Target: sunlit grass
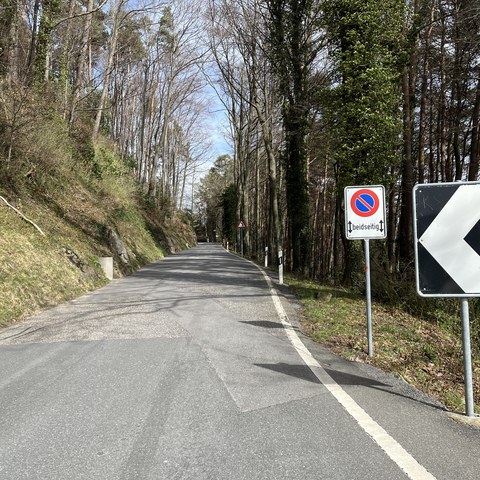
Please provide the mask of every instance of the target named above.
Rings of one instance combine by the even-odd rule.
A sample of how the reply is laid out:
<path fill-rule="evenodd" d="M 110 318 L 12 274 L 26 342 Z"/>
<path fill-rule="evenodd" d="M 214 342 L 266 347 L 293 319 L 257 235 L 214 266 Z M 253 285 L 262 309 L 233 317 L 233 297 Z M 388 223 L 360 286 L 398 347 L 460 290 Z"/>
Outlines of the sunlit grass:
<path fill-rule="evenodd" d="M 314 282 L 288 277 L 288 283 L 304 306 L 304 319 L 302 327 L 305 334 L 347 359 L 372 364 L 386 371 L 393 372 L 415 387 L 435 397 L 452 410 L 460 410 L 464 408 L 463 397 L 463 371 L 461 338 L 438 322 L 429 322 L 412 316 L 398 308 L 372 303 L 373 342 L 374 354 L 372 358 L 368 357 L 365 297 L 349 290 L 320 285 Z M 475 400 L 477 406 L 480 402 L 480 359 L 477 355 L 473 360 Z M 478 405 L 475 409 L 480 413 Z"/>

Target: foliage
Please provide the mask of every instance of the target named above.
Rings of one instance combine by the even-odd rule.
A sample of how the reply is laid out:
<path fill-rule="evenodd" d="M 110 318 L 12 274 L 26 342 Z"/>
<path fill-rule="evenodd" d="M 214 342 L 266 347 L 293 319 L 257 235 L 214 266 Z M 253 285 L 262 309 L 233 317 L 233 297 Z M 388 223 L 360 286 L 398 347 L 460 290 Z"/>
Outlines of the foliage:
<path fill-rule="evenodd" d="M 119 155 L 119 154 L 116 150 L 114 145 L 100 139 L 95 146 L 95 153 L 92 164 L 92 173 L 99 178 L 116 177 L 121 178 L 126 176 L 132 172 L 133 166 L 131 162 Z"/>
<path fill-rule="evenodd" d="M 341 0 L 329 0 L 326 5 L 328 31 L 332 40 L 330 52 L 334 60 L 336 81 L 332 89 L 332 113 L 337 131 L 337 151 L 336 155 L 340 177 L 338 187 L 341 191 L 347 185 L 369 185 L 390 183 L 389 177 L 392 172 L 392 166 L 398 165 L 401 127 L 399 86 L 399 58 L 402 52 L 399 40 L 402 36 L 403 5 L 397 0 L 366 0 L 361 1 Z"/>
<path fill-rule="evenodd" d="M 4 124 L 4 134 L 0 140 L 0 170 L 2 174 L 0 178 L 0 185 L 10 183 L 10 186 L 22 184 L 27 184 L 43 191 L 48 190 L 52 182 L 61 188 L 62 180 L 70 167 L 73 154 L 73 146 L 64 121 L 56 112 L 49 107 L 49 101 L 29 92 L 17 91 L 7 88 L 0 97 L 0 102 L 3 107 L 0 112 L 0 124 Z"/>
<path fill-rule="evenodd" d="M 223 211 L 222 232 L 222 237 L 231 244 L 235 244 L 238 221 L 237 218 L 237 210 L 238 194 L 235 185 L 231 184 L 224 191 L 222 195 L 222 207 Z"/>
<path fill-rule="evenodd" d="M 224 238 L 232 242 L 234 237 L 230 238 L 229 235 L 232 235 L 231 222 L 237 222 L 237 217 L 236 212 L 237 204 L 236 191 L 234 186 L 227 186 L 231 175 L 232 159 L 229 155 L 222 155 L 215 161 L 214 165 L 206 176 L 202 178 L 199 188 L 199 197 L 204 206 L 204 211 L 199 215 L 203 216 L 202 223 L 206 230 L 205 233 L 207 238 L 213 240 L 216 238 L 221 241 Z M 225 200 L 224 195 L 230 188 L 234 189 L 228 192 L 228 205 L 225 211 Z M 227 227 L 225 227 L 225 221 L 229 222 Z M 224 217 L 226 213 L 228 217 L 226 221 Z"/>
<path fill-rule="evenodd" d="M 285 139 L 283 161 L 285 168 L 285 189 L 288 217 L 287 233 L 292 252 L 291 264 L 294 271 L 305 271 L 309 262 L 311 235 L 309 222 L 310 210 L 309 206 L 307 172 L 307 136 L 310 130 L 312 97 L 312 66 L 319 48 L 314 41 L 317 24 L 317 2 L 312 0 L 301 2 L 295 0 L 267 1 L 269 15 L 266 21 L 269 37 L 269 44 L 271 52 L 271 67 L 274 73 L 282 103 L 282 116 Z"/>

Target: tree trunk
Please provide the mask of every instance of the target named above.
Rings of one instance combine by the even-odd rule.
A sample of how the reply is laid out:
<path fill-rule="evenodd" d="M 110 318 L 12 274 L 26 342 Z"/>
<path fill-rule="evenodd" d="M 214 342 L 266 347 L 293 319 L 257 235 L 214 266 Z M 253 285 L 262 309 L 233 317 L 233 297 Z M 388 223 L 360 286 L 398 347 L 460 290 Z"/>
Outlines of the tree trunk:
<path fill-rule="evenodd" d="M 424 41 L 424 48 L 421 84 L 419 122 L 418 147 L 418 183 L 424 183 L 425 179 L 425 147 L 426 135 L 427 99 L 428 85 L 430 74 L 430 65 L 429 61 L 430 55 L 430 49 L 431 35 L 433 30 L 434 10 L 434 5 L 432 1 L 430 13 L 430 25 L 425 32 Z"/>
<path fill-rule="evenodd" d="M 95 141 L 98 137 L 104 108 L 105 108 L 112 70 L 113 68 L 118 39 L 120 25 L 121 23 L 120 14 L 125 0 L 117 0 L 118 3 L 114 6 L 114 11 L 112 12 L 113 18 L 112 33 L 110 39 L 108 57 L 103 81 L 103 85 L 93 129 L 92 137 Z"/>
<path fill-rule="evenodd" d="M 20 5 L 18 0 L 10 0 L 9 10 L 8 14 L 10 15 L 10 26 L 7 39 L 6 40 L 6 46 L 7 50 L 4 54 L 7 62 L 6 69 L 6 77 L 7 83 L 18 83 L 18 78 L 19 44 L 19 32 L 20 10 Z"/>
<path fill-rule="evenodd" d="M 85 16 L 81 47 L 80 48 L 77 63 L 75 82 L 73 88 L 73 93 L 69 118 L 69 125 L 71 129 L 75 120 L 77 106 L 80 98 L 85 92 L 90 85 L 86 77 L 89 66 L 88 67 L 89 57 L 89 51 L 91 43 L 91 35 L 93 16 L 92 12 L 94 8 L 94 0 L 88 0 L 87 9 L 87 15 Z M 73 9 L 75 2 L 71 0 L 71 8 Z"/>
<path fill-rule="evenodd" d="M 403 102 L 403 119 L 404 127 L 403 150 L 402 176 L 401 185 L 401 208 L 399 230 L 399 254 L 401 259 L 408 264 L 413 260 L 413 211 L 412 191 L 414 183 L 413 166 L 412 150 L 413 152 L 412 141 L 413 122 L 412 115 L 413 108 L 412 104 L 411 77 L 412 74 L 410 66 L 404 67 L 402 80 Z"/>
<path fill-rule="evenodd" d="M 470 161 L 468 173 L 468 181 L 474 181 L 478 179 L 480 159 L 480 132 L 479 128 L 480 112 L 480 75 L 477 84 L 475 101 L 472 116 L 471 142 L 470 155 Z"/>
<path fill-rule="evenodd" d="M 40 84 L 43 84 L 48 79 L 49 73 L 49 52 L 52 34 L 54 26 L 54 22 L 61 8 L 61 0 L 44 0 L 42 10 L 38 32 L 38 36 L 36 37 L 35 50 L 34 73 L 34 80 Z"/>

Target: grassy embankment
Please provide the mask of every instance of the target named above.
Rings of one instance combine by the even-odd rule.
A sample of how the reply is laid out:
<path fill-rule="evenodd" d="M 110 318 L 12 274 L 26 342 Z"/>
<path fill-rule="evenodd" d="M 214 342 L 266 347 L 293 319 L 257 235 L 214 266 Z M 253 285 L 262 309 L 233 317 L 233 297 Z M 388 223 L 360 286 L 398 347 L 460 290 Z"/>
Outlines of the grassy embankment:
<path fill-rule="evenodd" d="M 365 296 L 345 289 L 323 286 L 313 282 L 288 277 L 287 282 L 304 306 L 303 332 L 336 353 L 350 360 L 368 363 L 390 372 L 398 374 L 408 383 L 438 399 L 451 410 L 464 412 L 463 362 L 460 330 L 460 318 L 453 315 L 448 319 L 445 313 L 437 312 L 441 318 L 434 319 L 430 318 L 422 319 L 408 313 L 398 306 L 388 306 L 373 302 L 372 311 L 374 356 L 369 359 L 366 335 L 366 311 Z M 480 414 L 480 353 L 477 345 L 473 341 L 473 377 L 476 412 Z"/>
<path fill-rule="evenodd" d="M 31 161 L 32 154 L 26 145 L 17 146 L 23 158 L 3 166 L 0 182 L 0 195 L 40 229 L 43 234 L 0 198 L 0 327 L 16 322 L 40 310 L 70 299 L 107 283 L 99 263 L 98 256 L 113 256 L 115 276 L 125 275 L 152 261 L 159 259 L 172 250 L 179 250 L 195 243 L 192 228 L 179 218 L 163 218 L 160 212 L 148 206 L 132 176 L 130 167 L 115 152 L 114 146 L 105 141 L 98 142 L 90 153 L 88 161 L 73 154 L 73 146 L 57 122 L 51 122 L 49 131 L 39 127 L 32 140 L 37 142 L 31 148 L 42 154 L 41 161 Z"/>

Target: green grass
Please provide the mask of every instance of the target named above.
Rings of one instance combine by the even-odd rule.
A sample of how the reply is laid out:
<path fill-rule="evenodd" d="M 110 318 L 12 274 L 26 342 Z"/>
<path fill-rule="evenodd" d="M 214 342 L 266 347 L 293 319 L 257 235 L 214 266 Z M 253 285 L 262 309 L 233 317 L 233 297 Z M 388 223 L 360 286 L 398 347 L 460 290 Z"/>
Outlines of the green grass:
<path fill-rule="evenodd" d="M 1 269 L 0 294 L 0 325 L 9 325 L 41 309 L 75 297 L 81 293 L 100 286 L 106 282 L 100 270 L 92 267 L 92 275 L 88 277 L 70 262 L 62 250 L 63 245 L 74 244 L 78 251 L 82 253 L 81 241 L 72 229 L 65 226 L 65 233 L 70 232 L 69 236 L 50 235 L 48 222 L 42 222 L 42 227 L 48 236 L 43 236 L 14 212 L 6 207 L 0 207 L 0 226 L 2 233 L 0 240 L 0 261 Z M 40 217 L 34 208 L 24 205 L 23 211 L 28 213 L 29 218 Z"/>
<path fill-rule="evenodd" d="M 436 398 L 452 410 L 463 411 L 464 407 L 463 392 L 463 367 L 461 337 L 449 327 L 452 319 L 448 317 L 446 325 L 439 321 L 429 321 L 412 316 L 398 307 L 382 305 L 373 302 L 372 309 L 373 338 L 374 356 L 369 359 L 368 352 L 366 326 L 366 302 L 363 296 L 349 290 L 320 285 L 314 282 L 288 277 L 287 282 L 304 306 L 303 332 L 336 353 L 350 360 L 369 363 L 389 372 L 394 372 L 412 385 Z M 473 366 L 476 411 L 480 414 L 480 356 L 474 351 Z"/>
<path fill-rule="evenodd" d="M 114 260 L 114 270 L 117 277 L 130 273 L 142 266 L 163 257 L 169 249 L 167 243 L 179 250 L 195 243 L 192 229 L 176 219 L 171 220 L 167 226 L 160 221 L 158 212 L 148 210 L 131 177 L 122 170 L 120 160 L 114 152 L 107 152 L 108 147 L 104 142 L 95 174 L 86 165 L 69 163 L 73 159 L 66 157 L 61 165 L 50 165 L 51 169 L 27 182 L 23 179 L 15 188 L 0 183 L 0 194 L 45 232 L 45 236 L 0 200 L 0 326 L 12 324 L 44 308 L 63 302 L 107 283 L 98 260 L 98 256 L 112 256 Z M 127 251 L 130 261 L 128 265 L 122 263 L 107 234 L 114 230 L 120 237 Z M 82 263 L 81 268 L 70 262 L 65 250 L 74 251 Z M 169 230 L 175 231 L 175 237 L 165 241 Z"/>

